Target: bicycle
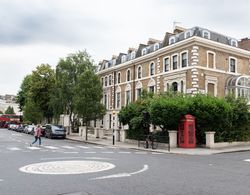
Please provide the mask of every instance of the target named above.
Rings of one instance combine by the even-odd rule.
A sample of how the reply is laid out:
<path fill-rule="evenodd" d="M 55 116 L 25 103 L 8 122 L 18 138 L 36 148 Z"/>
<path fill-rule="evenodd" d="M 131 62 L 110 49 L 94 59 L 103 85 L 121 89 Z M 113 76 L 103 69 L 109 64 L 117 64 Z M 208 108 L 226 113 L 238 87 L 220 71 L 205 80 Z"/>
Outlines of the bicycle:
<path fill-rule="evenodd" d="M 149 146 L 153 149 L 157 149 L 158 147 L 158 143 L 156 138 L 151 135 L 148 135 L 146 138 L 144 144 L 143 142 L 144 148 L 149 148 Z"/>

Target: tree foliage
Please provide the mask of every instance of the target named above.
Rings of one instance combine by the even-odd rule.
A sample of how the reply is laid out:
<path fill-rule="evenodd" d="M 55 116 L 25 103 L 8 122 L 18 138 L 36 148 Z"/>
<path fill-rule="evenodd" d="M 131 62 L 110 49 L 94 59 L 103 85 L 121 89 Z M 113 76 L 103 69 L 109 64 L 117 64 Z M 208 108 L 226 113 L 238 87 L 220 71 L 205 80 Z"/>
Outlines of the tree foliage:
<path fill-rule="evenodd" d="M 8 106 L 6 110 L 5 109 L 5 114 L 15 114 L 14 109 L 12 106 Z"/>

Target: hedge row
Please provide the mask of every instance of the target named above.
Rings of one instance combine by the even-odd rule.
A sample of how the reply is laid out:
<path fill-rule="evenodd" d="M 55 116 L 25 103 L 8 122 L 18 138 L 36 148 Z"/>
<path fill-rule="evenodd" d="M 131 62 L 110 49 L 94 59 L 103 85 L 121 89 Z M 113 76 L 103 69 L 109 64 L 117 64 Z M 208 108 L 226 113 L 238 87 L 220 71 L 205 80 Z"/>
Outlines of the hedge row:
<path fill-rule="evenodd" d="M 192 96 L 188 96 L 181 94 L 173 94 L 169 93 L 154 97 L 148 96 L 133 103 L 131 103 L 127 106 L 121 109 L 119 116 L 120 121 L 124 124 L 129 124 L 128 138 L 135 138 L 141 134 L 147 134 L 149 123 L 160 127 L 163 131 L 172 130 L 177 130 L 181 115 L 190 114 L 196 117 L 197 144 L 205 144 L 205 131 L 215 131 L 215 141 L 239 141 L 250 140 L 250 117 L 246 100 L 241 98 L 236 99 L 231 96 L 222 99 L 214 97 L 201 95 Z"/>

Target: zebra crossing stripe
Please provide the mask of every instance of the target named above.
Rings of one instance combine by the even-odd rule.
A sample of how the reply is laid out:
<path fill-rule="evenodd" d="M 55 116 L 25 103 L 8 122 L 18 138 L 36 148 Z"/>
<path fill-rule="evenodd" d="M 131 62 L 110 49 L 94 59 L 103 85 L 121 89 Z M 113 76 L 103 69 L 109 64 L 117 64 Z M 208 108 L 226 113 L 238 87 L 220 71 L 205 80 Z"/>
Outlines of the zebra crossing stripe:
<path fill-rule="evenodd" d="M 92 148 L 103 149 L 104 147 L 99 146 L 95 146 Z"/>
<path fill-rule="evenodd" d="M 69 146 L 61 146 L 62 148 L 69 149 L 75 149 L 75 147 Z"/>
<path fill-rule="evenodd" d="M 243 161 L 250 162 L 250 159 L 246 159 Z"/>
<path fill-rule="evenodd" d="M 117 153 L 124 154 L 128 154 L 132 152 L 127 152 L 123 151 L 125 152 L 119 152 Z"/>
<path fill-rule="evenodd" d="M 92 151 L 94 152 L 84 152 L 87 154 L 93 154 L 97 152 Z"/>
<path fill-rule="evenodd" d="M 50 146 L 43 146 L 44 148 L 51 149 L 60 149 L 58 147 Z"/>
<path fill-rule="evenodd" d="M 22 150 L 20 148 L 16 147 L 11 147 L 6 149 L 9 149 L 7 150 L 17 151 Z"/>
<path fill-rule="evenodd" d="M 102 152 L 102 153 L 106 154 L 110 154 L 115 152 L 109 151 L 105 151 L 107 152 Z"/>
<path fill-rule="evenodd" d="M 33 150 L 40 150 L 41 148 L 33 146 L 29 147 L 27 147 L 28 149 Z"/>
<path fill-rule="evenodd" d="M 90 147 L 82 146 L 77 146 L 77 147 L 85 149 L 88 149 Z"/>

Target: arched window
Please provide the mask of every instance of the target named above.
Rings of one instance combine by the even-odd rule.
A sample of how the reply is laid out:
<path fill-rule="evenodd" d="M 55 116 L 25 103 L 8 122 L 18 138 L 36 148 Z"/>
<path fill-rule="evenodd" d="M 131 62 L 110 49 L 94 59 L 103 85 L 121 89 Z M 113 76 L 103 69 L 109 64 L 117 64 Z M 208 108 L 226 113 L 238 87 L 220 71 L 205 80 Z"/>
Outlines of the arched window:
<path fill-rule="evenodd" d="M 169 45 L 174 44 L 176 40 L 174 36 L 173 36 L 169 38 Z"/>
<path fill-rule="evenodd" d="M 155 66 L 153 62 L 150 64 L 150 76 L 154 75 L 155 73 Z"/>
<path fill-rule="evenodd" d="M 185 92 L 184 91 L 184 83 L 185 82 L 181 81 L 181 93 Z"/>
<path fill-rule="evenodd" d="M 131 77 L 130 72 L 130 70 L 127 70 L 127 81 L 130 81 Z"/>
<path fill-rule="evenodd" d="M 112 85 L 112 77 L 113 76 L 109 75 L 109 85 Z"/>
<path fill-rule="evenodd" d="M 118 72 L 117 77 L 117 83 L 119 84 L 121 81 L 121 74 L 122 73 Z"/>
<path fill-rule="evenodd" d="M 108 79 L 106 75 L 105 80 L 105 86 L 109 85 L 108 84 Z"/>
<path fill-rule="evenodd" d="M 175 92 L 179 91 L 178 90 L 178 83 L 177 82 L 173 82 L 172 85 L 172 90 Z"/>
<path fill-rule="evenodd" d="M 142 67 L 140 65 L 137 70 L 137 78 L 140 79 L 141 79 L 142 75 Z"/>

